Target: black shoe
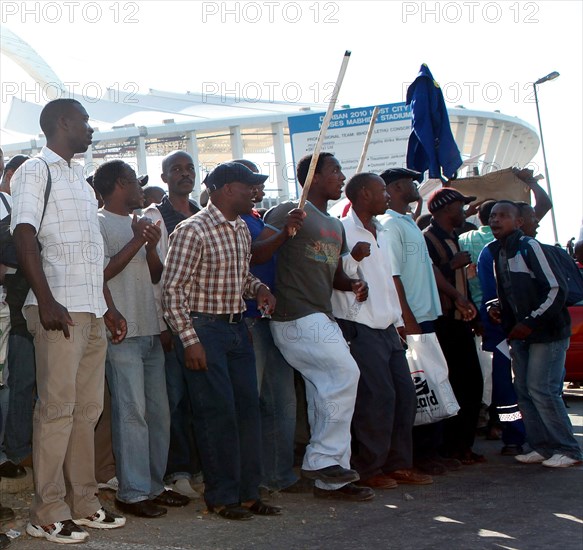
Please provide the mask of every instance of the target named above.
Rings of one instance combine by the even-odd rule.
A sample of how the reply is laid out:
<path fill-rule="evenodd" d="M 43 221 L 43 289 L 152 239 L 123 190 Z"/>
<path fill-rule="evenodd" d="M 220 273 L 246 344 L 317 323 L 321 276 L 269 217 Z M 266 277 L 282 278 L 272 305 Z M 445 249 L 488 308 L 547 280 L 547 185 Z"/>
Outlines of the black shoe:
<path fill-rule="evenodd" d="M 0 520 L 4 521 L 5 520 L 10 520 L 14 518 L 15 516 L 14 512 L 11 508 L 2 506 L 0 504 Z"/>
<path fill-rule="evenodd" d="M 164 506 L 175 507 L 181 507 L 185 506 L 190 502 L 190 498 L 175 491 L 171 490 L 165 490 L 159 495 L 150 501 L 155 504 Z"/>
<path fill-rule="evenodd" d="M 294 494 L 309 493 L 313 493 L 314 483 L 311 479 L 301 478 L 293 484 L 285 488 L 280 490 L 280 492 Z"/>
<path fill-rule="evenodd" d="M 131 514 L 139 517 L 152 518 L 160 517 L 167 514 L 167 509 L 148 500 L 145 500 L 133 503 L 126 503 L 116 499 L 115 502 L 117 508 L 123 512 Z"/>
<path fill-rule="evenodd" d="M 241 506 L 251 511 L 254 515 L 273 516 L 281 515 L 282 511 L 281 507 L 275 506 L 271 506 L 265 503 L 259 499 L 257 499 L 249 506 Z"/>
<path fill-rule="evenodd" d="M 10 539 L 6 534 L 2 533 L 1 535 L 0 533 L 0 549 L 2 549 L 7 548 L 10 544 Z"/>
<path fill-rule="evenodd" d="M 462 469 L 462 463 L 458 459 L 454 458 L 450 458 L 439 455 L 432 457 L 432 460 L 446 467 L 450 471 L 456 471 Z"/>
<path fill-rule="evenodd" d="M 523 454 L 523 447 L 520 445 L 512 444 L 510 445 L 506 445 L 502 447 L 501 451 L 501 455 L 506 456 L 516 456 L 522 454 Z"/>
<path fill-rule="evenodd" d="M 253 513 L 247 508 L 242 507 L 238 504 L 232 504 L 224 506 L 208 506 L 208 510 L 213 513 L 215 513 L 225 519 L 242 521 L 240 520 L 248 520 L 253 519 Z"/>
<path fill-rule="evenodd" d="M 27 471 L 23 466 L 15 464 L 9 460 L 0 465 L 0 477 L 13 478 L 21 478 L 27 476 Z"/>
<path fill-rule="evenodd" d="M 338 489 L 334 490 L 327 490 L 316 487 L 314 487 L 314 496 L 317 498 L 355 501 L 365 501 L 373 499 L 375 495 L 374 491 L 371 488 L 367 487 L 358 486 L 352 483 L 350 483 Z"/>
<path fill-rule="evenodd" d="M 325 483 L 349 483 L 360 480 L 359 474 L 354 470 L 344 468 L 339 465 L 334 465 L 317 470 L 306 470 L 302 469 L 301 472 L 302 476 L 309 479 L 321 481 Z"/>
<path fill-rule="evenodd" d="M 426 474 L 432 475 L 442 475 L 446 474 L 448 470 L 445 465 L 435 460 L 429 459 L 420 459 L 414 461 L 414 467 L 420 471 Z"/>

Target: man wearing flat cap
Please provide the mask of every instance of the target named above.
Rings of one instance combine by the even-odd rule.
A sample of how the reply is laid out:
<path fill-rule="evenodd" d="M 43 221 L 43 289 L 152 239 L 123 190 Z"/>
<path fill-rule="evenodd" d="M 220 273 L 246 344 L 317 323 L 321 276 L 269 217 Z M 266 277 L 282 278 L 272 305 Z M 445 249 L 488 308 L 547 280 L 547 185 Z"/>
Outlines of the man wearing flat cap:
<path fill-rule="evenodd" d="M 178 224 L 171 236 L 163 279 L 163 307 L 165 317 L 173 332 L 179 337 L 184 357 L 185 373 L 205 482 L 205 500 L 209 510 L 227 519 L 240 520 L 252 519 L 253 515 L 278 515 L 281 509 L 264 504 L 259 498 L 259 485 L 261 481 L 261 437 L 259 403 L 254 354 L 243 318 L 245 307 L 244 299 L 255 298 L 259 307 L 271 314 L 275 305 L 275 299 L 267 287 L 249 272 L 251 238 L 247 225 L 239 216 L 251 210 L 256 186 L 265 182 L 267 176 L 254 173 L 245 166 L 235 163 L 223 163 L 208 175 L 205 182 L 210 194 L 210 201 L 202 211 Z"/>
<path fill-rule="evenodd" d="M 476 308 L 469 304 L 467 313 L 459 309 L 449 296 L 440 290 L 440 297 L 443 314 L 435 323 L 436 333 L 448 365 L 450 383 L 460 406 L 459 414 L 444 421 L 443 451 L 446 456 L 457 459 L 467 465 L 484 461 L 484 457 L 472 451 L 480 407 L 483 388 L 483 381 L 473 337 L 473 328 L 468 322 L 476 317 Z M 428 203 L 428 208 L 433 217 L 429 226 L 425 229 L 424 234 L 431 259 L 444 277 L 466 300 L 469 296 L 465 267 L 471 263 L 470 254 L 466 251 L 461 252 L 454 230 L 465 222 L 464 206 L 475 200 L 477 197 L 465 196 L 453 188 L 443 187 L 432 194 Z"/>

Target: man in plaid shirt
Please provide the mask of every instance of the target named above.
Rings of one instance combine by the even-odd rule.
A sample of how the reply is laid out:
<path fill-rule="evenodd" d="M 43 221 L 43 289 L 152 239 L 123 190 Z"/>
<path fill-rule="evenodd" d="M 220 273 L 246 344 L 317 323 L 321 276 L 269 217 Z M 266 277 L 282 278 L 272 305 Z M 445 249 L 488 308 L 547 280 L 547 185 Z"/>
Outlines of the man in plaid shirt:
<path fill-rule="evenodd" d="M 261 481 L 261 438 L 259 404 L 254 353 L 243 318 L 245 307 L 244 298 L 256 298 L 259 308 L 269 315 L 274 309 L 275 299 L 267 287 L 250 273 L 251 237 L 246 225 L 239 216 L 252 209 L 255 186 L 263 184 L 267 176 L 255 174 L 242 164 L 226 163 L 217 167 L 205 180 L 211 199 L 207 207 L 199 213 L 178 224 L 171 237 L 163 280 L 163 307 L 165 317 L 177 339 L 178 352 L 184 354 L 188 390 L 205 481 L 205 500 L 210 510 L 225 518 L 238 520 L 251 519 L 254 515 L 278 515 L 281 509 L 265 505 L 259 498 L 259 485 Z"/>

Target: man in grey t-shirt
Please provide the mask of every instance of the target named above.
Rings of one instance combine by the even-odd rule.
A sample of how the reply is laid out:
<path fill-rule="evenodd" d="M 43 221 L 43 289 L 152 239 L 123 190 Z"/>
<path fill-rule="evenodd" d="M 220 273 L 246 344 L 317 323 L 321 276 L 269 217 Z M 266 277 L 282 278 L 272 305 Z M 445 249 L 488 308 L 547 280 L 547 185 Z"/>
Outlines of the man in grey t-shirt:
<path fill-rule="evenodd" d="M 355 300 L 362 301 L 367 298 L 367 287 L 364 281 L 348 278 L 343 269 L 341 256 L 347 252 L 342 223 L 326 214 L 327 201 L 340 198 L 345 177 L 337 160 L 329 153 L 321 153 L 319 158 L 305 208 L 305 217 L 301 229 L 279 249 L 276 279 L 276 309 L 272 317 L 271 329 L 275 342 L 285 359 L 302 375 L 305 380 L 311 438 L 304 457 L 302 476 L 316 480 L 314 491 L 316 497 L 359 501 L 372 499 L 375 493 L 369 488 L 356 486 L 352 482 L 359 480 L 358 473 L 350 469 L 350 428 L 356 396 L 359 371 L 339 328 L 332 315 L 331 297 L 333 289 L 355 293 Z M 265 221 L 279 229 L 283 227 L 288 212 L 297 207 L 297 203 L 284 203 L 269 211 Z M 300 159 L 297 169 L 298 181 L 304 185 L 311 157 Z"/>
<path fill-rule="evenodd" d="M 142 517 L 158 517 L 166 514 L 166 506 L 183 506 L 190 502 L 188 498 L 173 491 L 165 490 L 163 479 L 167 461 L 170 432 L 170 417 L 165 379 L 164 360 L 153 285 L 160 280 L 163 267 L 156 250 L 161 231 L 159 225 L 145 217 L 139 218 L 132 211 L 143 206 L 144 195 L 134 170 L 123 161 L 115 160 L 102 164 L 95 173 L 93 181 L 96 189 L 104 199 L 104 207 L 98 211 L 100 227 L 104 242 L 105 266 L 104 275 L 116 304 L 126 319 L 128 326 L 127 338 L 120 344 L 108 343 L 106 373 L 112 396 L 112 434 L 117 476 L 119 481 L 116 504 L 120 510 Z"/>

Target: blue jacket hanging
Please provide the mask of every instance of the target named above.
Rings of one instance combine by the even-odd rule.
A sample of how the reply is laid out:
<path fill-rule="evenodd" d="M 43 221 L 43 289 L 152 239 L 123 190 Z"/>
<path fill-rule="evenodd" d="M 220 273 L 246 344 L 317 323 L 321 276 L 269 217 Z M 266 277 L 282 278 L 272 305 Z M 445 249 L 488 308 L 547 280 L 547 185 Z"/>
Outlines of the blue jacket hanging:
<path fill-rule="evenodd" d="M 412 120 L 412 132 L 409 139 L 407 154 L 407 167 L 422 173 L 429 169 L 429 178 L 435 178 L 442 179 L 455 177 L 457 169 L 462 165 L 462 159 L 452 134 L 448 115 L 441 88 L 434 79 L 427 65 L 423 63 L 415 80 L 409 87 L 407 93 L 406 103 L 411 106 Z"/>

